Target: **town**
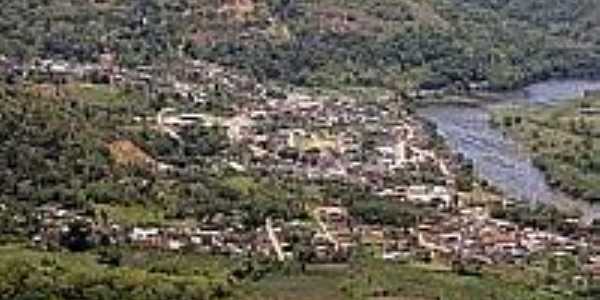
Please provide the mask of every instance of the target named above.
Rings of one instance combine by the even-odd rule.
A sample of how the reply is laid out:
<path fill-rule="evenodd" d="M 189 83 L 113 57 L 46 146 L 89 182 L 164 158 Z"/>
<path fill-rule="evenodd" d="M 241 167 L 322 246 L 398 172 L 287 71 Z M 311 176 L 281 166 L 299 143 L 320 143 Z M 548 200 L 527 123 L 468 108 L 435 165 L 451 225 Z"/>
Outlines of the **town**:
<path fill-rule="evenodd" d="M 157 112 L 138 116 L 131 120 L 132 124 L 143 124 L 165 134 L 178 143 L 187 143 L 180 133 L 197 126 L 224 128 L 228 141 L 244 150 L 221 159 L 238 172 L 252 171 L 259 174 L 309 182 L 336 181 L 357 186 L 381 202 L 400 203 L 428 212 L 417 218 L 410 218 L 403 224 L 390 224 L 353 215 L 340 199 L 324 199 L 301 208 L 307 217 L 303 219 L 264 218 L 262 226 L 250 228 L 242 221 L 244 212 L 234 211 L 195 220 L 174 220 L 167 225 L 154 226 L 150 224 L 126 225 L 115 223 L 105 211 L 80 211 L 49 204 L 39 208 L 35 213 L 37 224 L 30 241 L 35 247 L 48 250 L 61 248 L 84 249 L 100 246 L 127 246 L 176 252 L 187 251 L 238 257 L 259 256 L 279 261 L 300 260 L 306 263 L 346 263 L 356 251 L 366 251 L 380 259 L 398 262 L 414 260 L 441 263 L 452 267 L 526 264 L 535 255 L 570 256 L 577 257 L 579 269 L 576 279 L 595 280 L 600 278 L 600 240 L 595 238 L 593 226 L 581 223 L 577 216 L 566 216 L 554 221 L 551 227 L 541 224 L 525 224 L 497 216 L 497 211 L 507 211 L 524 205 L 477 187 L 465 190 L 459 183 L 462 161 L 434 141 L 425 121 L 412 114 L 409 101 L 389 92 L 381 92 L 365 99 L 330 91 L 314 92 L 296 88 L 273 89 L 214 64 L 194 60 L 177 70 L 176 75 L 160 76 L 161 70 L 145 67 L 130 70 L 114 66 L 111 54 L 100 56 L 98 64 L 71 64 L 59 61 L 41 60 L 31 65 L 19 65 L 4 58 L 0 59 L 2 71 L 13 83 L 37 81 L 46 83 L 49 96 L 62 94 L 61 86 L 81 83 L 133 89 L 149 97 L 177 98 L 179 107 L 160 107 Z M 209 110 L 205 107 L 215 107 L 215 96 L 222 93 L 233 95 L 237 100 L 228 107 Z M 156 159 L 156 172 L 169 172 L 182 168 Z"/>

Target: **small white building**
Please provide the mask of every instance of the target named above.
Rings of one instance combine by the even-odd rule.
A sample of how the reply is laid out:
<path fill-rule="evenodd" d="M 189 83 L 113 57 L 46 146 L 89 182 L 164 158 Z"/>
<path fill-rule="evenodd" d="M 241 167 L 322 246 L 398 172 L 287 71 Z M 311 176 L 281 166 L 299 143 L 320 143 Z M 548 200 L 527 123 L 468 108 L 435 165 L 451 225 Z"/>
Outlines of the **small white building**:
<path fill-rule="evenodd" d="M 436 204 L 443 207 L 451 207 L 453 200 L 453 195 L 447 187 L 441 186 L 436 186 L 430 187 L 423 185 L 419 186 L 412 186 L 408 188 L 407 193 L 407 200 L 413 202 L 417 203 L 432 204 Z"/>
<path fill-rule="evenodd" d="M 158 236 L 160 232 L 158 228 L 143 228 L 135 227 L 132 231 L 129 236 L 130 237 L 132 241 L 143 241 L 148 239 L 154 237 Z"/>

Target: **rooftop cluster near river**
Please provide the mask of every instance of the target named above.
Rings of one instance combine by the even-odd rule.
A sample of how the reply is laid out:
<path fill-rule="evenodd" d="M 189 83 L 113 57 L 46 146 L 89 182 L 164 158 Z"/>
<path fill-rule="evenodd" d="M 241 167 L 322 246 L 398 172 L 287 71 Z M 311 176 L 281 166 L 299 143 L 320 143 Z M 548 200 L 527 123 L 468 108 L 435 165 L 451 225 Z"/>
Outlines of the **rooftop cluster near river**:
<path fill-rule="evenodd" d="M 123 245 L 172 251 L 195 251 L 234 256 L 261 256 L 281 261 L 296 259 L 312 262 L 346 262 L 357 249 L 366 249 L 379 258 L 396 261 L 415 260 L 440 260 L 450 264 L 524 264 L 532 255 L 543 254 L 560 256 L 571 255 L 579 257 L 581 274 L 600 275 L 600 241 L 594 240 L 591 228 L 579 225 L 578 220 L 563 219 L 559 228 L 544 228 L 526 225 L 490 216 L 493 205 L 507 206 L 507 202 L 478 204 L 473 193 L 458 191 L 459 167 L 455 158 L 433 142 L 423 122 L 412 115 L 408 103 L 392 93 L 378 91 L 365 98 L 334 91 L 308 92 L 302 89 L 269 87 L 210 63 L 195 60 L 174 70 L 177 75 L 161 75 L 159 69 L 142 67 L 132 70 L 115 67 L 111 55 L 103 55 L 97 64 L 77 64 L 40 60 L 31 65 L 17 65 L 3 59 L 0 64 L 13 81 L 34 77 L 53 82 L 56 93 L 60 93 L 59 84 L 76 81 L 137 89 L 149 96 L 177 99 L 178 107 L 163 107 L 130 120 L 132 124 L 144 123 L 182 144 L 187 142 L 181 133 L 189 128 L 200 126 L 224 128 L 229 142 L 239 151 L 220 158 L 239 172 L 250 172 L 304 182 L 337 181 L 358 186 L 380 202 L 407 203 L 413 207 L 432 212 L 405 224 L 368 222 L 356 216 L 339 199 L 323 199 L 321 203 L 302 207 L 308 217 L 300 220 L 266 217 L 262 226 L 253 228 L 244 223 L 245 211 L 232 211 L 194 220 L 174 221 L 159 225 L 127 225 L 115 223 L 104 211 L 78 211 L 50 205 L 38 209 L 31 243 L 45 249 Z M 170 171 L 177 167 L 155 157 L 159 171 Z M 224 93 L 236 101 L 221 107 Z"/>

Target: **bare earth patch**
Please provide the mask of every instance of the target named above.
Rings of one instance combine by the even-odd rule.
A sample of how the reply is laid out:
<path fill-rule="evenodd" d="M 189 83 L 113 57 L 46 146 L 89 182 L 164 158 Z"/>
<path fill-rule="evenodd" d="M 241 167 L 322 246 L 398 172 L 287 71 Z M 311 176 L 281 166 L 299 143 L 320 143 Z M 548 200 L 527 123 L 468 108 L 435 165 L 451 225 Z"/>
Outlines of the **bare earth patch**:
<path fill-rule="evenodd" d="M 153 167 L 157 165 L 157 162 L 150 156 L 132 142 L 128 140 L 119 140 L 111 143 L 107 145 L 113 160 L 117 165 L 131 165 L 143 167 Z"/>

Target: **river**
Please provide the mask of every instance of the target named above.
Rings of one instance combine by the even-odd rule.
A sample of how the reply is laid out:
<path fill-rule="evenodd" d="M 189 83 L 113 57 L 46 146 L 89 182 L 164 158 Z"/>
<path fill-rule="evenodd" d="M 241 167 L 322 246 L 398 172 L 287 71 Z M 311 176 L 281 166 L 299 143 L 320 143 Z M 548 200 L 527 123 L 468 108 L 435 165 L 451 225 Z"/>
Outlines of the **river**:
<path fill-rule="evenodd" d="M 521 106 L 536 104 L 545 105 L 553 105 L 582 96 L 585 90 L 600 90 L 600 81 L 568 80 L 553 80 L 531 85 L 521 90 L 502 95 L 503 100 L 485 103 L 477 106 L 449 105 L 449 104 L 432 105 L 419 109 L 418 114 L 431 122 L 436 123 L 438 133 L 445 139 L 449 147 L 454 151 L 463 155 L 473 161 L 475 172 L 479 176 L 498 188 L 509 197 L 521 200 L 554 204 L 560 207 L 570 207 L 579 209 L 589 222 L 592 218 L 600 217 L 600 205 L 591 205 L 586 202 L 574 200 L 560 192 L 553 189 L 546 183 L 543 173 L 533 166 L 530 155 L 512 139 L 490 125 L 491 111 L 495 108 L 506 105 Z"/>

